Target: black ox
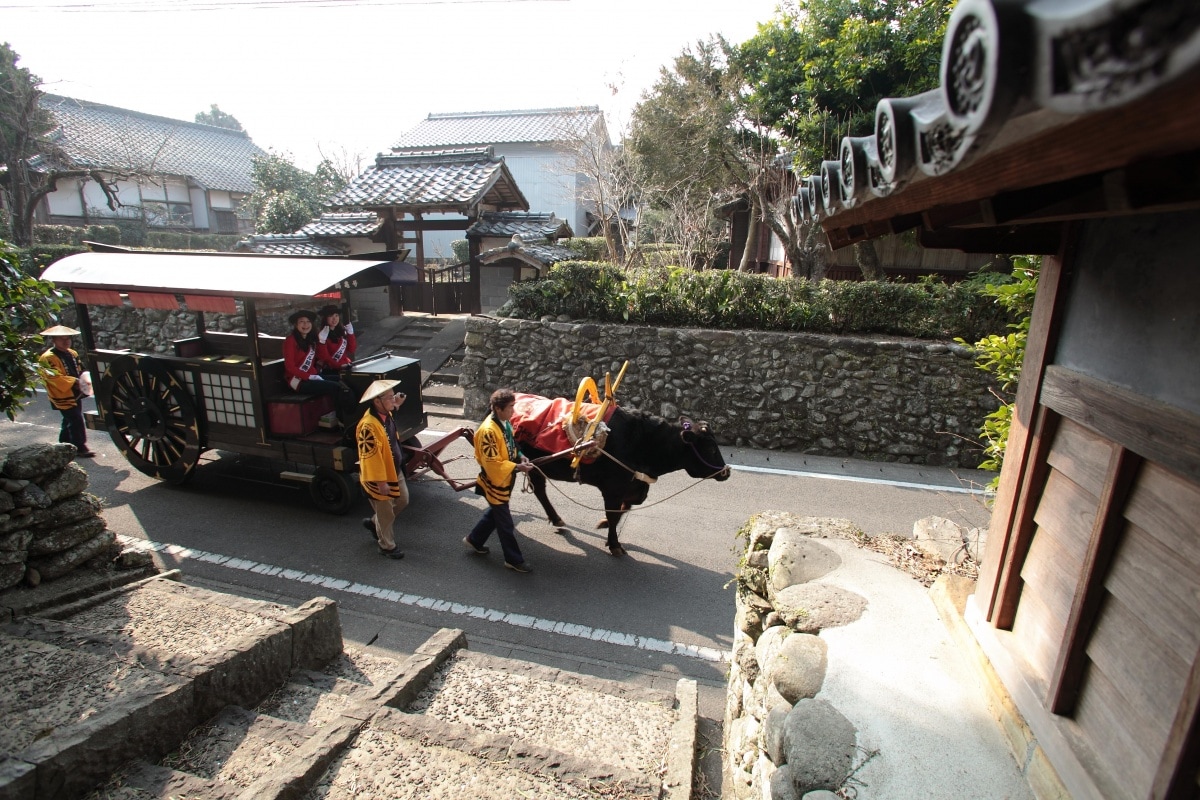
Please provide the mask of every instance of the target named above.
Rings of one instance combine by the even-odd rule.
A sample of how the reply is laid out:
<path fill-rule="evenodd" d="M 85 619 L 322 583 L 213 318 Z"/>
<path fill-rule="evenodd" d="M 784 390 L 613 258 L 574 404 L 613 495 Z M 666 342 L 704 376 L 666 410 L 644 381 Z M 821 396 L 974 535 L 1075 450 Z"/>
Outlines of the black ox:
<path fill-rule="evenodd" d="M 647 499 L 650 484 L 636 477 L 637 472 L 654 479 L 664 474 L 682 469 L 695 478 L 713 478 L 722 482 L 730 477 L 730 469 L 724 462 L 718 445 L 707 423 L 681 417 L 679 422 L 671 422 L 647 413 L 617 407 L 608 423 L 610 429 L 603 453 L 589 464 L 581 462 L 577 470 L 572 468 L 570 458 L 547 461 L 529 473 L 534 492 L 552 525 L 563 527 L 564 523 L 546 495 L 546 478 L 564 481 L 576 481 L 600 488 L 604 503 L 607 546 L 612 555 L 621 556 L 626 552 L 618 541 L 618 524 L 626 511 Z M 533 459 L 551 455 L 527 442 L 518 440 L 522 453 Z"/>

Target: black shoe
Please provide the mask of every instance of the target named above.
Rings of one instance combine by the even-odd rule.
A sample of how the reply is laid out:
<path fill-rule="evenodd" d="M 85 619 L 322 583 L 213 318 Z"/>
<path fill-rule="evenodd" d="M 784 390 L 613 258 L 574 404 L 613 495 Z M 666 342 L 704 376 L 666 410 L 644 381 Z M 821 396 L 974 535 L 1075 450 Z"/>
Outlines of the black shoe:
<path fill-rule="evenodd" d="M 505 562 L 505 567 L 519 573 L 529 573 L 532 571 L 530 565 L 525 561 L 518 563 Z"/>
<path fill-rule="evenodd" d="M 76 456 L 76 457 L 81 458 L 93 458 L 97 455 L 94 451 L 86 450 L 78 450 Z"/>
<path fill-rule="evenodd" d="M 485 555 L 490 552 L 489 548 L 485 546 L 475 546 L 469 539 L 469 537 L 464 537 L 463 542 L 469 549 L 473 550 L 476 554 Z"/>
<path fill-rule="evenodd" d="M 380 547 L 379 553 L 384 556 L 391 559 L 404 559 L 404 552 L 397 547 L 390 550 L 385 550 Z"/>
<path fill-rule="evenodd" d="M 370 534 L 373 539 L 377 539 L 378 538 L 374 523 L 373 518 L 370 517 L 362 519 L 362 525 Z"/>

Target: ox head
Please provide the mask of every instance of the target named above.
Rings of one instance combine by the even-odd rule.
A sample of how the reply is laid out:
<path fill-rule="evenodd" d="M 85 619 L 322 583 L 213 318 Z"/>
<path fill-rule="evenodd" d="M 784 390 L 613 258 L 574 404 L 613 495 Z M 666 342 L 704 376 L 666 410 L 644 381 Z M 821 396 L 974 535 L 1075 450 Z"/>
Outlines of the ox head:
<path fill-rule="evenodd" d="M 685 461 L 684 468 L 689 475 L 695 478 L 714 478 L 720 482 L 730 478 L 730 469 L 725 463 L 719 447 L 711 431 L 707 422 L 693 420 L 682 416 L 679 421 L 681 428 L 680 437 L 685 446 Z"/>

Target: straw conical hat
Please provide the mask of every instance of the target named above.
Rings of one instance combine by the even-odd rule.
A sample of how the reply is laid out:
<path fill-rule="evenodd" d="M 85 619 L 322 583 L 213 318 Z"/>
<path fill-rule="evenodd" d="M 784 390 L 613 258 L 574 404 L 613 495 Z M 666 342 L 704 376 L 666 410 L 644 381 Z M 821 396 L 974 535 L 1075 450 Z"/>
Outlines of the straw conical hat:
<path fill-rule="evenodd" d="M 370 384 L 360 399 L 359 403 L 364 404 L 381 395 L 388 390 L 394 388 L 402 381 L 379 379 Z"/>
<path fill-rule="evenodd" d="M 63 325 L 56 325 L 41 332 L 39 335 L 43 337 L 70 336 L 79 335 L 80 331 L 74 329 Z"/>

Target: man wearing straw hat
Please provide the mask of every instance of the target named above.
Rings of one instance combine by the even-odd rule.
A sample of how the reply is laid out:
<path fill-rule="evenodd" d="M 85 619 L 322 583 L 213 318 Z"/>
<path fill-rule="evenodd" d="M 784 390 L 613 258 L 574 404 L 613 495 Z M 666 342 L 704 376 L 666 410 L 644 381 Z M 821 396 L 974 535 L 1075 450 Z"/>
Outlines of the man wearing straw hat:
<path fill-rule="evenodd" d="M 53 345 L 39 357 L 43 378 L 51 404 L 61 413 L 63 419 L 58 442 L 72 443 L 77 448 L 77 457 L 91 458 L 96 455 L 87 447 L 87 437 L 81 400 L 91 393 L 90 378 L 81 365 L 76 351 L 71 348 L 72 338 L 80 332 L 64 325 L 57 325 L 40 332 L 41 336 Z"/>
<path fill-rule="evenodd" d="M 402 470 L 403 456 L 392 412 L 403 403 L 406 396 L 393 390 L 401 381 L 380 379 L 369 385 L 359 401 L 371 404 L 356 427 L 356 438 L 359 458 L 360 482 L 370 501 L 375 515 L 363 519 L 363 525 L 375 538 L 381 555 L 394 559 L 401 559 L 405 555 L 396 545 L 392 526 L 396 517 L 408 504 L 409 496 Z"/>

